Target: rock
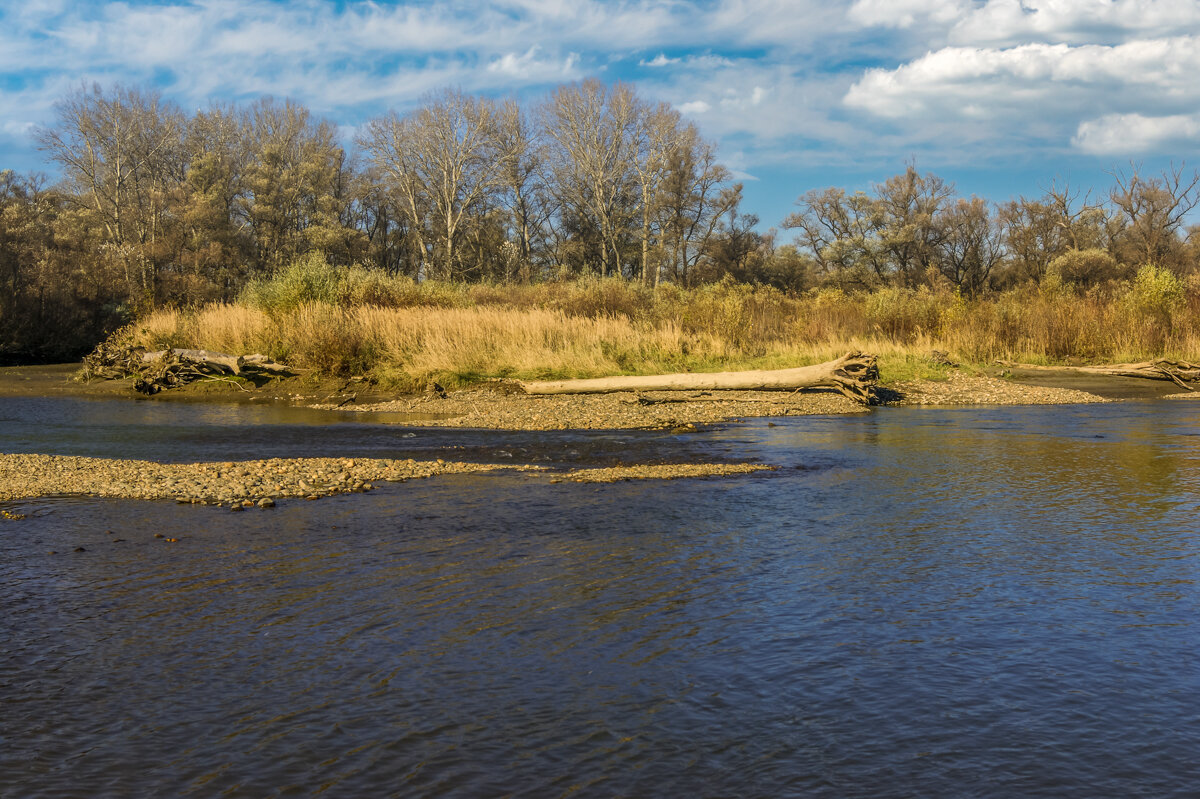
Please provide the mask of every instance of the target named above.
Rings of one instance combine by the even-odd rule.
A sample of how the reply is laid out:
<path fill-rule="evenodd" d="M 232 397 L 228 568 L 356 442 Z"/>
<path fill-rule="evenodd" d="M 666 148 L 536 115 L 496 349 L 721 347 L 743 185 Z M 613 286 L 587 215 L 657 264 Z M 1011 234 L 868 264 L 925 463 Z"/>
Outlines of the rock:
<path fill-rule="evenodd" d="M 267 497 L 259 500 L 257 504 L 259 508 L 271 508 L 275 507 L 275 501 L 271 498 Z"/>

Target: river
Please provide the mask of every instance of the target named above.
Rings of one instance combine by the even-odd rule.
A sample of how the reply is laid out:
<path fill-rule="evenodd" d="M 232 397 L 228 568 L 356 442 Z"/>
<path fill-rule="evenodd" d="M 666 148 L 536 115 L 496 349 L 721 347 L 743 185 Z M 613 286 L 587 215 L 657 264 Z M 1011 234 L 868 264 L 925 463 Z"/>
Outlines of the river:
<path fill-rule="evenodd" d="M 27 518 L 0 522 L 0 797 L 247 796 L 863 796 L 1194 796 L 1200 775 L 1200 404 L 1159 400 L 1100 405 L 953 409 L 882 408 L 865 415 L 756 420 L 680 436 L 661 432 L 508 433 L 411 428 L 383 418 L 331 417 L 290 408 L 0 397 L 0 450 L 184 460 L 333 455 L 529 461 L 555 467 L 639 461 L 738 459 L 775 464 L 778 471 L 742 477 L 588 485 L 514 474 L 441 478 L 237 515 L 211 506 L 56 497 L 10 504 Z"/>

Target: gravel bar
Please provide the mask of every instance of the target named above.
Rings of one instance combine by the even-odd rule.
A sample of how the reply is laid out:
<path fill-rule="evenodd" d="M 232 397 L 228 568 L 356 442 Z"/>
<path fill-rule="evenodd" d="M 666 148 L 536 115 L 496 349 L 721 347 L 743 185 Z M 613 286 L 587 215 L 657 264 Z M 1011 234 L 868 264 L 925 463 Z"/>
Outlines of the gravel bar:
<path fill-rule="evenodd" d="M 397 482 L 440 475 L 474 473 L 496 470 L 538 471 L 542 467 L 451 462 L 378 459 L 306 458 L 171 464 L 144 461 L 33 454 L 0 454 L 0 501 L 64 494 L 136 499 L 167 499 L 196 504 L 225 504 L 239 508 L 256 506 L 270 507 L 277 498 L 312 498 L 371 490 L 376 482 Z"/>

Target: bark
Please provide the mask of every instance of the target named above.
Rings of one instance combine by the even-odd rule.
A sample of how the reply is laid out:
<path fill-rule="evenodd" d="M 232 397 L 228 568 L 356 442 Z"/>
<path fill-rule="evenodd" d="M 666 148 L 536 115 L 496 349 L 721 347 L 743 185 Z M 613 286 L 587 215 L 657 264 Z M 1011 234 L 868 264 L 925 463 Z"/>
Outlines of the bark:
<path fill-rule="evenodd" d="M 522 382 L 521 387 L 529 394 L 611 393 L 627 391 L 708 390 L 797 390 L 819 388 L 832 388 L 863 404 L 873 405 L 878 403 L 876 391 L 879 374 L 875 356 L 851 351 L 838 359 L 820 364 L 790 369 L 711 373 L 690 373 L 644 376 L 631 376 L 555 381 Z"/>
<path fill-rule="evenodd" d="M 213 371 L 237 375 L 241 374 L 245 361 L 243 357 L 223 353 L 194 349 L 174 349 L 142 353 L 142 363 L 150 365 L 158 361 L 164 361 L 175 359 L 182 363 L 204 366 Z"/>
<path fill-rule="evenodd" d="M 998 361 L 1001 365 L 1028 370 L 1047 371 L 1066 371 L 1087 374 L 1165 380 L 1169 380 L 1188 390 L 1195 390 L 1193 384 L 1200 380 L 1200 364 L 1170 359 L 1159 359 L 1152 361 L 1134 363 L 1091 366 L 1045 366 Z"/>
<path fill-rule="evenodd" d="M 233 379 L 225 376 L 242 376 L 251 378 L 268 375 L 274 376 L 292 372 L 287 366 L 275 362 L 261 354 L 242 356 L 196 349 L 172 349 L 148 352 L 141 348 L 115 346 L 102 342 L 92 353 L 85 357 L 80 377 L 85 380 L 96 379 L 124 379 L 132 377 L 134 389 L 140 393 L 154 394 L 164 389 L 203 379 Z"/>

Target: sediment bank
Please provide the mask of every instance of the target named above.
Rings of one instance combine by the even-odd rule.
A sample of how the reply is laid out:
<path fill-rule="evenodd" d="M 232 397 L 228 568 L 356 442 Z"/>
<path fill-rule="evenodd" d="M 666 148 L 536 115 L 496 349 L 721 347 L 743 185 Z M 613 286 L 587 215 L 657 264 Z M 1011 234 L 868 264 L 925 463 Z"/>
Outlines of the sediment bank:
<path fill-rule="evenodd" d="M 74 495 L 129 499 L 168 500 L 193 504 L 223 505 L 233 509 L 273 507 L 277 499 L 295 498 L 316 499 L 330 495 L 371 491 L 380 483 L 461 474 L 478 474 L 496 471 L 523 472 L 546 476 L 552 482 L 614 482 L 619 480 L 741 475 L 773 468 L 767 465 L 739 463 L 701 463 L 621 466 L 552 472 L 536 465 L 474 463 L 401 459 L 296 458 L 175 464 L 147 461 L 32 454 L 0 454 L 0 502 L 47 496 Z"/>
<path fill-rule="evenodd" d="M 146 461 L 31 454 L 0 454 L 0 500 L 67 494 L 136 499 L 172 499 L 182 502 L 247 506 L 273 502 L 277 498 L 306 498 L 372 490 L 374 483 L 497 470 L 537 470 L 532 466 L 379 459 L 305 458 L 175 464 Z"/>

